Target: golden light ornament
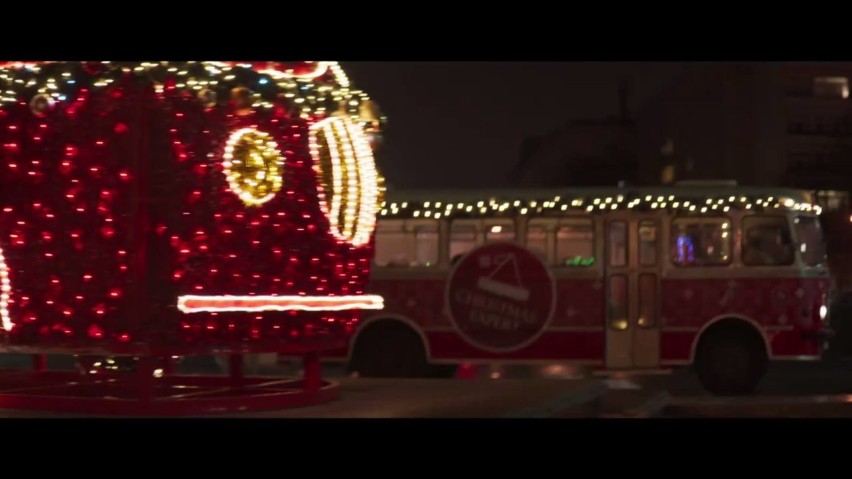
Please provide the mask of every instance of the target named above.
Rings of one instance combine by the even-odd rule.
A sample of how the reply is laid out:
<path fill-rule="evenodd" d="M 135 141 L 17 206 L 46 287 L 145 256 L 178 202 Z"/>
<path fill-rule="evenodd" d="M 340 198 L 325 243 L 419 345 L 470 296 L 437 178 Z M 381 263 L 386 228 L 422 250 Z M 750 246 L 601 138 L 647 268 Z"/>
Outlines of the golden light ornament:
<path fill-rule="evenodd" d="M 334 116 L 325 119 L 311 126 L 309 138 L 311 154 L 315 161 L 314 166 L 318 176 L 318 190 L 320 205 L 330 224 L 332 234 L 337 238 L 355 246 L 360 246 L 368 243 L 375 227 L 376 215 L 379 210 L 381 185 L 372 152 L 362 129 L 348 117 Z"/>
<path fill-rule="evenodd" d="M 277 143 L 267 133 L 251 128 L 244 128 L 234 132 L 227 141 L 223 157 L 224 172 L 231 190 L 246 204 L 252 206 L 260 205 L 271 200 L 283 186 L 283 178 L 282 173 L 285 160 L 279 152 Z"/>

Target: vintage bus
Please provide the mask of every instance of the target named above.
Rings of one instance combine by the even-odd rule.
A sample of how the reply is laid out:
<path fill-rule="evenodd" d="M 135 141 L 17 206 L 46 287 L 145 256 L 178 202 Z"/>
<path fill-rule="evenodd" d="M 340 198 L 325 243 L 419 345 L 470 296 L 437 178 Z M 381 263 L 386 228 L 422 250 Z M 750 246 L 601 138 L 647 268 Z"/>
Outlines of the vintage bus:
<path fill-rule="evenodd" d="M 376 252 L 369 293 L 383 296 L 386 308 L 366 316 L 353 336 L 348 349 L 331 355 L 347 361 L 351 371 L 374 377 L 412 377 L 448 374 L 458 364 L 526 364 L 571 363 L 606 371 L 664 371 L 680 365 L 693 365 L 704 387 L 715 394 L 746 394 L 758 384 L 770 360 L 818 360 L 829 333 L 826 304 L 829 282 L 818 207 L 807 193 L 794 190 L 743 187 L 726 182 L 655 187 L 541 190 L 389 192 L 382 207 L 375 236 Z"/>

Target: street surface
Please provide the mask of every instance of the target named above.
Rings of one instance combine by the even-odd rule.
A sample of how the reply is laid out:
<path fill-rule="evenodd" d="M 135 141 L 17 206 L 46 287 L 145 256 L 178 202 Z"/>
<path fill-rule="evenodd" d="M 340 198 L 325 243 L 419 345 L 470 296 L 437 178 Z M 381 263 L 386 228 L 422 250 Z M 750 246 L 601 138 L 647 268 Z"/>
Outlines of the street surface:
<path fill-rule="evenodd" d="M 623 372 L 593 375 L 565 366 L 499 368 L 481 367 L 470 369 L 451 380 L 378 380 L 345 376 L 343 365 L 325 365 L 324 376 L 341 382 L 341 400 L 331 404 L 298 410 L 249 414 L 253 417 L 488 417 L 622 417 L 706 418 L 745 417 L 852 417 L 852 360 L 828 362 L 795 362 L 773 363 L 756 393 L 745 397 L 713 397 L 703 390 L 694 373 L 686 368 L 649 374 Z M 271 357 L 247 360 L 248 368 L 256 374 L 272 376 L 291 376 L 301 374 L 298 365 L 279 364 Z M 224 361 L 209 357 L 184 359 L 178 366 L 178 374 L 225 374 Z M 27 369 L 31 364 L 28 356 L 0 355 L 0 368 Z M 75 364 L 71 357 L 48 357 L 49 369 L 73 369 Z M 21 413 L 14 411 L 0 411 L 0 417 L 50 417 L 51 413 Z M 377 399 L 381 399 L 382 409 L 370 407 Z"/>

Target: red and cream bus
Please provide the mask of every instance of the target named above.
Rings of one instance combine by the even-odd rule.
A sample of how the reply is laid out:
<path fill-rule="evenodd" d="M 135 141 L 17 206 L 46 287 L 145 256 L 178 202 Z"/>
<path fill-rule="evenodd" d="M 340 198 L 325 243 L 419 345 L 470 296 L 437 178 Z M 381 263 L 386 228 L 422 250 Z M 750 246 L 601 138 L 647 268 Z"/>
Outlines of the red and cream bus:
<path fill-rule="evenodd" d="M 389 192 L 381 210 L 375 238 L 377 248 L 369 293 L 383 296 L 386 308 L 369 314 L 358 327 L 347 350 L 335 353 L 363 376 L 423 376 L 447 373 L 452 365 L 464 363 L 501 364 L 575 363 L 603 370 L 665 370 L 678 365 L 694 365 L 702 384 L 714 394 L 745 393 L 755 388 L 771 360 L 819 359 L 828 333 L 826 299 L 829 282 L 818 210 L 808 193 L 792 190 L 742 187 L 731 184 L 684 184 L 671 187 L 445 192 Z"/>

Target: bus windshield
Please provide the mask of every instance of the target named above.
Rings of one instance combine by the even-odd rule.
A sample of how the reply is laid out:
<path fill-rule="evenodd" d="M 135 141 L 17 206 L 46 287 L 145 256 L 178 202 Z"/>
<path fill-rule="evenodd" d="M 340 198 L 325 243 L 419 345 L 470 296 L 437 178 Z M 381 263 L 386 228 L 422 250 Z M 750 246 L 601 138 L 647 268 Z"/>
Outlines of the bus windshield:
<path fill-rule="evenodd" d="M 806 265 L 811 267 L 820 266 L 824 266 L 826 262 L 826 250 L 823 241 L 821 226 L 817 217 L 809 216 L 799 216 L 794 219 L 796 234 L 799 245 L 799 250 Z"/>

